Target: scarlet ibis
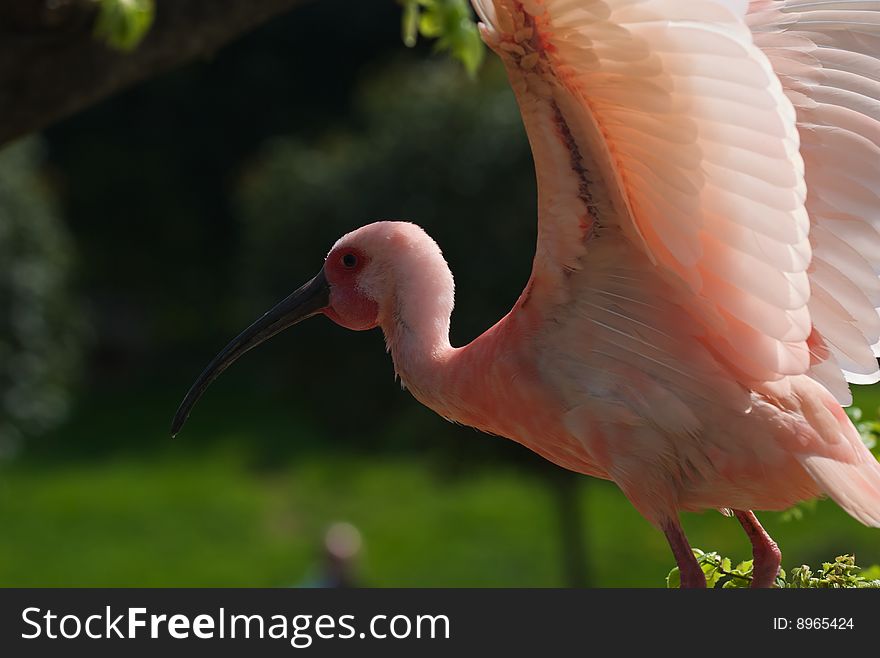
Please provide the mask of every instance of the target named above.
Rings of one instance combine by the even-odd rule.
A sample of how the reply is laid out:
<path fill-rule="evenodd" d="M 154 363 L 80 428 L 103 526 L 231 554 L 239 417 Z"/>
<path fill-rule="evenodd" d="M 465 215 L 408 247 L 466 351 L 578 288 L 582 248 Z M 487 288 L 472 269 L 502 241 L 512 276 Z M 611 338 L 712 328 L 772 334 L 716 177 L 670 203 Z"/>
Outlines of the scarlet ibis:
<path fill-rule="evenodd" d="M 210 382 L 241 355 L 278 332 L 318 313 L 351 330 L 382 329 L 400 379 L 418 400 L 448 419 L 515 440 L 564 468 L 614 481 L 642 515 L 666 535 L 687 588 L 706 584 L 679 522 L 679 511 L 732 510 L 753 543 L 755 587 L 773 586 L 781 554 L 751 510 L 781 510 L 803 500 L 826 494 L 865 525 L 880 526 L 880 468 L 841 407 L 851 402 L 848 384 L 878 382 L 880 283 L 880 2 L 865 0 L 474 0 L 483 40 L 505 63 L 532 148 L 539 194 L 538 240 L 531 278 L 511 312 L 467 346 L 451 347 L 448 334 L 453 303 L 453 278 L 437 244 L 410 222 L 375 222 L 347 234 L 334 245 L 318 274 L 232 341 L 208 366 L 187 395 L 173 423 L 175 434 Z"/>

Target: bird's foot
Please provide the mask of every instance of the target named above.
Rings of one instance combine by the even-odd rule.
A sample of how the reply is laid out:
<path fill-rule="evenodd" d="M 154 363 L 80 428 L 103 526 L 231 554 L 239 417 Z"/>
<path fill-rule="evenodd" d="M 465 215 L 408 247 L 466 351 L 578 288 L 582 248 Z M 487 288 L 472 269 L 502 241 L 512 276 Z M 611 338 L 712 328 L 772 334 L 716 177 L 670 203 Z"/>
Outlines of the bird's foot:
<path fill-rule="evenodd" d="M 768 542 L 760 546 L 755 546 L 753 550 L 754 563 L 753 564 L 753 578 L 751 588 L 771 588 L 775 586 L 775 582 L 780 570 L 781 562 L 781 552 L 776 543 L 767 536 Z"/>
<path fill-rule="evenodd" d="M 781 552 L 778 546 L 760 524 L 752 511 L 746 511 L 734 510 L 734 514 L 741 524 L 751 540 L 753 548 L 753 557 L 752 588 L 773 588 L 781 565 Z"/>

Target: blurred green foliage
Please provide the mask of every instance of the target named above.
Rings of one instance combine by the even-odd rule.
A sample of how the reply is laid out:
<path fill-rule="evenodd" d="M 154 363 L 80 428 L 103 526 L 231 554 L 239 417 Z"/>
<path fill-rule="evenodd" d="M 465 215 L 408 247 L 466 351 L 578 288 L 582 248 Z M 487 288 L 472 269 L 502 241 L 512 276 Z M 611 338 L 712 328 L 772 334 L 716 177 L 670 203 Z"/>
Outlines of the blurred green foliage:
<path fill-rule="evenodd" d="M 154 0 L 96 0 L 99 6 L 94 28 L 94 36 L 116 50 L 127 51 L 135 49 L 141 42 L 146 35 L 153 21 L 155 12 Z"/>
<path fill-rule="evenodd" d="M 878 409 L 874 408 L 870 414 L 866 414 L 861 407 L 853 405 L 845 409 L 850 418 L 859 432 L 863 442 L 876 456 L 880 457 L 880 444 L 878 444 L 878 437 L 880 437 L 880 414 Z"/>
<path fill-rule="evenodd" d="M 267 474 L 247 469 L 247 457 L 229 449 L 183 459 L 142 459 L 30 468 L 20 465 L 0 478 L 0 491 L 17 493 L 15 498 L 0 496 L 0 519 L 6 529 L 0 539 L 0 585 L 61 586 L 290 586 L 298 584 L 317 562 L 322 532 L 329 522 L 342 519 L 355 523 L 367 542 L 359 571 L 362 584 L 380 586 L 537 586 L 563 583 L 553 522 L 543 488 L 509 470 L 480 473 L 466 480 L 446 481 L 424 460 L 383 458 L 338 453 L 332 458 L 316 455 Z M 58 551 L 58 537 L 64 537 L 64 551 Z"/>
<path fill-rule="evenodd" d="M 40 170 L 43 159 L 41 144 L 36 138 L 18 142 L 0 151 L 0 313 L 0 456 L 12 454 L 24 437 L 44 432 L 64 419 L 70 402 L 70 389 L 78 370 L 83 324 L 78 301 L 72 291 L 73 246 L 65 226 L 59 218 L 55 200 Z"/>
<path fill-rule="evenodd" d="M 791 521 L 799 521 L 803 519 L 810 513 L 815 512 L 818 501 L 817 499 L 805 500 L 782 512 L 782 520 Z"/>
<path fill-rule="evenodd" d="M 409 47 L 415 47 L 419 36 L 435 40 L 435 49 L 439 51 L 447 51 L 462 64 L 470 76 L 475 76 L 485 58 L 485 49 L 477 28 L 470 4 L 467 0 L 399 0 L 403 6 L 402 25 L 402 35 L 404 43 Z"/>

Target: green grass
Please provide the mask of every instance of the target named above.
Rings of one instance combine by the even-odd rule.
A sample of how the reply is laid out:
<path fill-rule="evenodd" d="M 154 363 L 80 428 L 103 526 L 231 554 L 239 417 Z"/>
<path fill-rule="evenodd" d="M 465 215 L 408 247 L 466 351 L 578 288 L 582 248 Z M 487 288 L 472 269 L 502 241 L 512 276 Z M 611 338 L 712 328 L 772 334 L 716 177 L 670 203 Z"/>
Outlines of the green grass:
<path fill-rule="evenodd" d="M 550 496 L 539 481 L 514 470 L 480 472 L 453 481 L 436 476 L 429 466 L 414 459 L 388 461 L 341 455 L 313 459 L 267 474 L 245 470 L 236 455 L 222 452 L 198 459 L 109 461 L 95 465 L 82 464 L 7 468 L 0 481 L 0 586 L 285 586 L 300 583 L 314 564 L 321 530 L 332 520 L 350 520 L 362 530 L 366 542 L 361 568 L 364 584 L 385 586 L 562 586 L 557 529 Z M 582 489 L 591 569 L 599 586 L 661 586 L 672 561 L 662 536 L 647 525 L 613 486 L 593 481 Z M 787 565 L 818 562 L 844 552 L 856 552 L 861 563 L 880 562 L 877 531 L 863 528 L 827 502 L 800 522 L 782 522 L 777 515 L 766 515 L 767 526 L 783 547 Z M 685 524 L 694 545 L 748 558 L 748 544 L 735 522 L 716 513 L 686 516 Z"/>
<path fill-rule="evenodd" d="M 357 524 L 366 541 L 362 570 L 364 583 L 379 585 L 536 585 L 557 583 L 554 562 L 554 534 L 543 493 L 537 486 L 524 485 L 513 472 L 442 484 L 419 462 L 375 462 L 345 458 L 311 461 L 267 475 L 246 472 L 234 458 L 213 456 L 206 459 L 152 463 L 115 461 L 93 466 L 14 469 L 5 473 L 0 490 L 0 585 L 284 586 L 298 583 L 313 564 L 323 526 L 340 518 Z"/>
<path fill-rule="evenodd" d="M 322 529 L 335 520 L 351 521 L 361 529 L 366 544 L 360 567 L 363 584 L 378 586 L 564 586 L 555 501 L 544 480 L 518 468 L 484 463 L 453 476 L 426 455 L 386 455 L 335 449 L 332 441 L 289 435 L 296 422 L 292 414 L 274 417 L 238 402 L 248 413 L 209 425 L 230 404 L 218 395 L 214 412 L 202 408 L 202 431 L 169 443 L 162 411 L 172 406 L 166 401 L 114 399 L 84 410 L 54 438 L 34 447 L 25 458 L 0 468 L 0 586 L 292 586 L 303 582 L 316 565 Z M 586 557 L 595 586 L 662 586 L 673 561 L 663 537 L 641 518 L 612 484 L 584 478 L 580 486 L 581 506 L 588 547 Z M 760 516 L 782 548 L 785 567 L 819 563 L 844 553 L 855 553 L 861 565 L 880 563 L 880 532 L 859 525 L 829 501 L 823 501 L 801 521 L 784 522 L 777 513 Z M 682 517 L 692 545 L 743 560 L 750 556 L 750 547 L 737 523 L 714 512 Z M 284 440 L 308 446 L 300 453 L 280 453 L 268 459 L 253 450 L 274 433 L 284 432 Z M 877 391 L 861 389 L 859 402 L 867 411 L 877 406 Z M 126 427 L 126 441 L 113 440 Z M 255 418 L 262 419 L 257 427 L 247 426 Z M 474 434 L 473 441 L 493 440 Z"/>

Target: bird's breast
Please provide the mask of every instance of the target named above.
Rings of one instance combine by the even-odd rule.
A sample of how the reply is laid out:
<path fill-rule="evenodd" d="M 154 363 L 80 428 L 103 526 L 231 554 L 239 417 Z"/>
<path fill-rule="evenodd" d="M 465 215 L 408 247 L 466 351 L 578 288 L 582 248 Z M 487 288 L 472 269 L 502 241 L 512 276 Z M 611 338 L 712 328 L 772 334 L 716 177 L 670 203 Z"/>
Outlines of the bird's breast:
<path fill-rule="evenodd" d="M 428 391 L 415 386 L 411 391 L 415 397 L 444 417 L 487 433 L 514 440 L 547 459 L 568 469 L 595 476 L 607 477 L 592 459 L 582 443 L 565 428 L 566 407 L 562 396 L 542 378 L 531 339 L 523 334 L 509 316 L 469 345 L 452 351 L 444 365 L 442 383 Z"/>

